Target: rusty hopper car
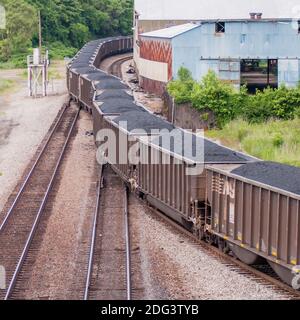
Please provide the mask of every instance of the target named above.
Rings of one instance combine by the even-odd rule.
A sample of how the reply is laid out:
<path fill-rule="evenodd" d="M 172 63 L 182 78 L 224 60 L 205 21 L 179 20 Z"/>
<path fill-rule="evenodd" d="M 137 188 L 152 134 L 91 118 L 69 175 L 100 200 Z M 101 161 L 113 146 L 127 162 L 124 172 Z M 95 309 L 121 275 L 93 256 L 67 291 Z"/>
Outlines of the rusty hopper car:
<path fill-rule="evenodd" d="M 110 129 L 114 132 L 116 139 L 115 143 L 116 149 L 116 159 L 109 159 L 109 161 L 112 166 L 125 181 L 130 181 L 136 177 L 136 165 L 132 164 L 128 157 L 129 151 L 135 143 L 137 138 L 143 136 L 150 137 L 152 129 L 159 130 L 164 129 L 173 130 L 174 126 L 162 119 L 147 112 L 142 108 L 138 106 L 138 110 L 123 113 L 119 116 L 110 116 L 104 117 L 103 124 L 105 129 Z M 123 146 L 123 145 L 127 146 L 126 150 L 122 150 L 122 154 L 120 151 L 120 145 Z"/>
<path fill-rule="evenodd" d="M 106 90 L 102 92 L 94 98 L 93 107 L 93 123 L 94 121 L 93 127 L 95 136 L 100 129 L 105 127 L 106 123 L 103 123 L 104 117 L 111 116 L 109 117 L 115 116 L 119 116 L 123 113 L 131 111 L 141 111 L 146 112 L 143 106 L 136 104 L 132 95 L 129 90 L 117 90 L 113 89 L 111 90 Z"/>
<path fill-rule="evenodd" d="M 83 100 L 85 101 L 81 101 L 80 96 L 80 85 L 79 81 L 80 75 L 88 74 L 92 72 L 86 72 L 80 68 L 85 68 L 101 72 L 98 68 L 101 61 L 108 56 L 120 53 L 132 51 L 132 47 L 133 43 L 132 37 L 118 37 L 116 38 L 109 38 L 93 41 L 84 46 L 73 59 L 68 66 L 67 71 L 67 86 L 71 97 L 77 101 L 79 101 L 85 106 L 91 109 L 93 104 L 91 102 L 93 95 L 89 98 L 86 89 L 89 93 L 89 89 L 84 86 L 83 89 L 84 93 Z M 91 82 L 87 85 L 91 87 Z"/>
<path fill-rule="evenodd" d="M 143 157 L 147 157 L 158 160 L 158 164 L 139 164 L 138 177 L 137 185 L 146 196 L 148 201 L 153 205 L 174 219 L 183 224 L 192 228 L 194 232 L 201 236 L 205 212 L 206 194 L 206 165 L 216 163 L 228 163 L 243 164 L 253 160 L 253 159 L 229 149 L 218 145 L 208 140 L 185 131 L 177 129 L 175 134 L 164 133 L 153 139 L 148 143 L 141 141 L 140 149 Z M 170 141 L 170 145 L 164 145 L 164 135 L 168 135 L 166 141 Z"/>
<path fill-rule="evenodd" d="M 300 256 L 300 169 L 284 165 L 267 162 L 258 162 L 231 169 L 213 166 L 207 169 L 207 187 L 209 207 L 206 224 L 211 230 L 215 234 L 226 240 L 230 245 L 231 250 L 244 262 L 250 264 L 257 264 L 260 258 L 265 258 L 280 277 L 288 284 L 292 284 L 294 273 L 299 272 Z"/>
<path fill-rule="evenodd" d="M 99 72 L 94 68 L 92 67 L 82 67 L 84 68 L 69 69 L 69 78 L 68 76 L 69 82 L 69 88 L 71 96 L 77 101 L 79 101 L 80 95 L 80 87 L 79 82 L 81 73 L 82 74 L 90 74 Z"/>
<path fill-rule="evenodd" d="M 109 141 L 102 139 L 96 142 L 97 146 L 107 146 L 115 148 L 116 153 L 115 157 L 103 148 L 98 148 L 98 156 L 103 154 L 122 179 L 151 204 L 180 223 L 201 238 L 227 252 L 232 252 L 241 260 L 249 264 L 256 264 L 266 259 L 278 275 L 286 282 L 290 284 L 295 280 L 294 273 L 300 272 L 299 244 L 300 240 L 299 220 L 300 194 L 299 186 L 300 176 L 300 169 L 277 164 L 260 161 L 216 144 L 203 138 L 179 129 L 174 133 L 174 126 L 160 118 L 147 112 L 133 101 L 133 97 L 126 92 L 130 89 L 116 77 L 104 75 L 97 69 L 102 59 L 112 54 L 127 51 L 127 46 L 132 47 L 132 40 L 121 38 L 112 38 L 90 43 L 83 48 L 69 66 L 68 85 L 70 95 L 82 105 L 89 105 L 93 114 L 95 139 L 100 129 L 111 129 L 116 140 Z M 192 144 L 180 144 L 184 134 L 190 135 Z M 203 144 L 202 153 L 194 152 L 199 141 Z M 170 143 L 166 145 L 162 142 L 167 137 Z M 100 73 L 103 78 L 99 80 Z"/>
<path fill-rule="evenodd" d="M 80 75 L 80 81 L 79 100 L 87 109 L 91 110 L 91 107 L 93 103 L 93 100 L 95 92 L 95 84 L 99 83 L 101 81 L 105 82 L 106 81 L 112 77 L 101 71 L 97 70 L 97 72 Z"/>
<path fill-rule="evenodd" d="M 203 223 L 203 219 L 205 212 L 206 188 L 206 171 L 202 170 L 195 174 L 186 174 L 189 169 L 192 170 L 201 166 L 204 170 L 204 165 L 215 163 L 229 163 L 244 164 L 252 159 L 226 148 L 220 146 L 208 140 L 190 134 L 193 145 L 192 149 L 200 139 L 204 147 L 204 154 L 200 155 L 198 160 L 192 159 L 187 156 L 183 157 L 183 152 L 175 153 L 174 144 L 177 145 L 177 141 L 168 149 L 161 146 L 163 134 L 161 130 L 166 130 L 171 133 L 175 128 L 173 125 L 155 116 L 148 113 L 134 112 L 127 112 L 118 117 L 105 117 L 100 126 L 114 130 L 117 139 L 116 144 L 117 157 L 111 163 L 115 169 L 123 179 L 128 181 L 146 197 L 147 201 L 179 222 L 197 231 Z M 144 160 L 133 164 L 127 158 L 128 164 L 120 164 L 119 145 L 126 141 L 127 145 L 127 155 L 129 150 L 136 142 L 133 138 L 138 139 L 140 158 Z M 175 140 L 181 139 L 185 131 L 179 130 L 179 134 L 175 135 Z M 127 121 L 126 128 L 120 122 Z M 140 129 L 142 129 L 142 133 L 131 131 Z M 159 130 L 154 135 L 152 130 Z M 153 158 L 157 161 L 152 163 Z"/>

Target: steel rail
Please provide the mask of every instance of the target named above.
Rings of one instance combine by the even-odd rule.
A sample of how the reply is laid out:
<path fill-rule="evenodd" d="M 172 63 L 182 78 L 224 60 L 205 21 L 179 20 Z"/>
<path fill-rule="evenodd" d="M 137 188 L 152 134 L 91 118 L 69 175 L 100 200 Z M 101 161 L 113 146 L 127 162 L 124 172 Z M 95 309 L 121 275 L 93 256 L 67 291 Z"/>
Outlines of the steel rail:
<path fill-rule="evenodd" d="M 124 213 L 125 233 L 126 254 L 126 273 L 127 293 L 127 301 L 131 300 L 131 257 L 130 242 L 129 221 L 128 199 L 128 189 L 125 185 L 124 208 Z"/>
<path fill-rule="evenodd" d="M 132 53 L 130 56 L 129 53 L 127 57 L 121 57 L 123 58 L 118 57 L 118 59 L 112 62 L 108 69 L 108 73 L 113 75 L 121 80 L 122 76 L 122 74 L 121 65 L 127 61 L 132 59 L 133 58 Z"/>
<path fill-rule="evenodd" d="M 79 109 L 74 119 L 70 129 L 64 145 L 59 158 L 56 165 L 55 169 L 50 181 L 44 197 L 36 217 L 29 235 L 26 242 L 25 246 L 19 260 L 8 288 L 5 296 L 4 300 L 8 300 L 12 293 L 14 289 L 19 274 L 21 270 L 25 260 L 36 231 L 42 215 L 51 190 L 59 168 L 64 155 L 72 133 L 78 118 L 81 110 Z"/>
<path fill-rule="evenodd" d="M 98 183 L 97 192 L 97 198 L 95 212 L 94 218 L 93 225 L 89 255 L 88 268 L 86 280 L 84 296 L 84 300 L 87 301 L 88 299 L 89 294 L 90 284 L 92 273 L 94 258 L 95 247 L 97 234 L 96 233 L 98 223 L 98 219 L 100 206 L 100 201 L 102 184 L 103 174 L 104 167 L 102 165 L 101 169 L 100 178 Z"/>
<path fill-rule="evenodd" d="M 33 165 L 24 182 L 20 188 L 16 197 L 14 201 L 6 215 L 0 227 L 0 233 L 1 233 L 7 224 L 8 221 L 12 214 L 14 209 L 22 194 L 26 186 L 38 164 L 43 155 L 44 155 L 45 151 L 59 124 L 68 107 L 69 106 L 65 104 L 64 108 L 61 112 L 61 113 L 54 126 L 38 157 Z"/>

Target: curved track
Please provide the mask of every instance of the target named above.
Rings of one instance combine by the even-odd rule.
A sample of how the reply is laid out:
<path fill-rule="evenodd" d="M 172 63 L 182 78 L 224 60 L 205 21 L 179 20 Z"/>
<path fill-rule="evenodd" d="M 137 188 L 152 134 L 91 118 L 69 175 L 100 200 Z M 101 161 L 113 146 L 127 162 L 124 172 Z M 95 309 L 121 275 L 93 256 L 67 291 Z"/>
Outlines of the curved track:
<path fill-rule="evenodd" d="M 0 290 L 0 298 L 6 300 L 12 298 L 18 298 L 17 292 L 14 291 L 17 282 L 27 277 L 21 273 L 22 267 L 30 252 L 31 244 L 43 215 L 43 212 L 50 192 L 60 165 L 80 112 L 80 110 L 65 106 L 53 128 L 49 137 L 43 147 L 41 152 L 21 187 L 0 228 L 0 264 L 4 266 L 6 273 L 7 290 Z"/>
<path fill-rule="evenodd" d="M 122 79 L 122 69 L 121 71 L 122 64 L 126 62 L 127 61 L 132 59 L 132 55 L 130 55 L 126 57 L 118 58 L 116 56 L 116 60 L 112 62 L 112 63 L 108 69 L 108 73 L 109 73 L 121 79 Z"/>

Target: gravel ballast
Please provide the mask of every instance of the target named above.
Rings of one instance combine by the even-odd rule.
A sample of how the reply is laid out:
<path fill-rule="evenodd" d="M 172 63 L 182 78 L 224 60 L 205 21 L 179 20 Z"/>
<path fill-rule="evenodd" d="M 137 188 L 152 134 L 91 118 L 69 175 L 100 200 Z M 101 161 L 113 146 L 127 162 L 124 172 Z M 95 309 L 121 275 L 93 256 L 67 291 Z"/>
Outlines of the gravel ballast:
<path fill-rule="evenodd" d="M 250 163 L 233 170 L 232 173 L 246 178 L 266 184 L 273 187 L 279 188 L 286 191 L 294 193 L 300 195 L 300 168 L 295 167 L 277 163 L 273 162 L 257 162 L 255 163 Z"/>
<path fill-rule="evenodd" d="M 288 297 L 272 288 L 259 282 L 248 275 L 243 274 L 236 268 L 227 265 L 222 262 L 215 256 L 211 254 L 187 236 L 179 232 L 162 220 L 154 215 L 149 209 L 142 205 L 139 207 L 136 205 L 130 208 L 130 214 L 132 218 L 131 229 L 139 245 L 139 249 L 141 256 L 143 280 L 147 299 L 170 299 L 199 300 L 247 300 L 251 299 L 256 300 L 278 300 L 287 299 Z"/>

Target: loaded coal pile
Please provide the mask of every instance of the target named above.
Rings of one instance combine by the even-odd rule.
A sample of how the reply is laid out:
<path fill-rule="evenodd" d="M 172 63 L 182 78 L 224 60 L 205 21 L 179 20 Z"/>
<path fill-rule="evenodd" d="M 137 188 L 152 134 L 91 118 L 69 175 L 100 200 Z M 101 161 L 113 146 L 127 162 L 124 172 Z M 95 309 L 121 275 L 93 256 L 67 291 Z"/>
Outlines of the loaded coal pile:
<path fill-rule="evenodd" d="M 144 108 L 137 106 L 134 102 L 129 100 L 115 99 L 111 99 L 104 102 L 103 103 L 100 107 L 101 112 L 105 114 L 121 114 L 127 112 L 133 111 L 140 112 L 147 112 Z"/>
<path fill-rule="evenodd" d="M 130 111 L 132 112 L 128 112 L 124 113 L 120 116 L 113 120 L 115 123 L 120 124 L 120 122 L 127 122 L 127 131 L 131 131 L 135 129 L 141 129 L 147 132 L 147 134 L 151 134 L 151 130 L 157 130 L 166 129 L 170 131 L 174 129 L 175 128 L 173 125 L 166 121 L 162 119 L 147 112 L 142 112 Z"/>
<path fill-rule="evenodd" d="M 255 163 L 250 163 L 242 166 L 232 171 L 232 173 L 246 178 L 260 182 L 267 185 L 300 195 L 300 168 L 295 167 L 277 163 L 273 162 L 257 162 Z"/>
<path fill-rule="evenodd" d="M 133 96 L 129 94 L 124 90 L 107 90 L 105 91 L 96 97 L 96 100 L 99 101 L 104 101 L 112 99 L 116 99 L 129 100 L 133 101 L 134 100 Z"/>
<path fill-rule="evenodd" d="M 235 163 L 245 163 L 253 159 L 234 151 L 221 146 L 204 138 L 188 132 L 181 130 L 177 130 L 176 134 L 169 135 L 167 134 L 163 134 L 153 140 L 153 144 L 158 145 L 163 148 L 167 150 L 196 162 L 212 163 L 216 164 Z M 166 143 L 167 139 L 169 139 L 170 143 Z"/>
<path fill-rule="evenodd" d="M 96 89 L 98 90 L 115 89 L 120 89 L 120 90 L 124 89 L 128 89 L 128 87 L 117 79 L 118 78 L 111 77 L 111 79 L 107 79 L 105 82 L 101 82 L 95 85 Z"/>

